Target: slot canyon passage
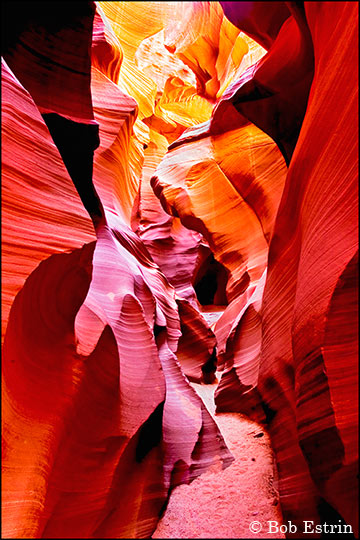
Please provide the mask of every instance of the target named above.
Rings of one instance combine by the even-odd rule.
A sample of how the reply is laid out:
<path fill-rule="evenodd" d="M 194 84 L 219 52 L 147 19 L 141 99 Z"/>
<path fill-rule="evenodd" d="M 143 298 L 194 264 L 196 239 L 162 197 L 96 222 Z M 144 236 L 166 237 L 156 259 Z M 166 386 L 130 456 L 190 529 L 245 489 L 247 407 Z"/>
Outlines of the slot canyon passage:
<path fill-rule="evenodd" d="M 358 4 L 354 2 L 7 2 L 2 3 L 2 532 L 4 538 L 294 538 L 358 537 Z"/>

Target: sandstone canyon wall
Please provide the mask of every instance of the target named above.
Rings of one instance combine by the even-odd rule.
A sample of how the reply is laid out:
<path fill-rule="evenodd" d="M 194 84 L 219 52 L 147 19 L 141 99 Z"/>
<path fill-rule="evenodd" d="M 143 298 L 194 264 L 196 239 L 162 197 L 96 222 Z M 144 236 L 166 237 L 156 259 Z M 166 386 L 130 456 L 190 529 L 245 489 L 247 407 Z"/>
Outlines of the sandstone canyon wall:
<path fill-rule="evenodd" d="M 268 426 L 278 468 L 280 498 L 284 519 L 297 523 L 300 538 L 304 521 L 350 524 L 357 535 L 357 337 L 358 235 L 357 146 L 358 142 L 357 5 L 351 2 L 52 2 L 8 2 L 4 13 L 6 21 L 2 66 L 2 153 L 3 400 L 3 537 L 41 538 L 76 537 L 149 538 L 172 490 L 212 467 L 226 467 L 233 459 L 209 413 L 188 382 L 214 382 L 216 369 L 222 374 L 214 399 L 218 411 L 239 411 Z M 224 312 L 211 329 L 202 314 L 204 303 L 221 305 Z M 213 295 L 200 297 L 199 283 L 209 284 L 213 278 Z"/>

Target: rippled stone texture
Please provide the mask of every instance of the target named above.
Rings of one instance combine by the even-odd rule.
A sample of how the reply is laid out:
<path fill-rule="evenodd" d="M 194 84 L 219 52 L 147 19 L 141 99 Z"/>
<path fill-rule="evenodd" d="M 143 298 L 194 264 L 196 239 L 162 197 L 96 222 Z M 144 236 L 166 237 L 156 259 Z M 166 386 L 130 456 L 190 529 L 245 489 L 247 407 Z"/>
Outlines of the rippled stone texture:
<path fill-rule="evenodd" d="M 216 325 L 219 368 L 225 369 L 216 396 L 218 410 L 239 410 L 269 423 L 279 470 L 281 498 L 284 516 L 295 520 L 300 531 L 304 518 L 337 523 L 340 516 L 357 531 L 355 473 L 357 462 L 355 427 L 357 423 L 357 377 L 356 373 L 357 343 L 354 333 L 357 317 L 354 256 L 357 252 L 357 156 L 355 150 L 358 136 L 356 96 L 357 92 L 356 49 L 357 11 L 353 4 L 305 3 L 305 8 L 293 3 L 275 5 L 268 11 L 268 4 L 223 2 L 222 6 L 239 28 L 255 36 L 270 51 L 228 87 L 217 104 L 208 123 L 188 130 L 172 146 L 157 170 L 152 185 L 168 213 L 179 216 L 183 224 L 200 232 L 207 238 L 215 255 L 230 271 L 227 293 L 230 304 Z M 248 250 L 246 229 L 231 227 L 230 223 L 240 223 L 240 209 L 233 204 L 234 199 L 208 163 L 215 153 L 209 142 L 223 136 L 222 152 L 231 156 L 235 171 L 243 174 L 244 149 L 235 144 L 232 151 L 225 148 L 231 134 L 245 130 L 249 120 L 266 132 L 276 141 L 289 167 L 283 194 L 280 188 L 269 213 L 270 221 L 262 230 L 270 244 L 269 254 L 252 233 Z M 339 354 L 337 362 L 345 369 L 334 378 L 334 354 L 325 354 L 329 337 L 326 329 L 334 317 L 340 329 L 334 333 L 331 348 Z M 267 264 L 268 272 L 262 304 L 260 295 L 253 308 L 254 288 Z M 250 203 L 259 218 L 259 198 L 257 192 Z M 343 400 L 338 387 L 353 398 Z M 258 17 L 262 9 L 267 16 Z"/>
<path fill-rule="evenodd" d="M 170 147 L 168 154 L 163 159 L 151 181 L 155 192 L 160 199 L 167 212 L 178 217 L 184 225 L 203 234 L 214 254 L 216 260 L 226 268 L 229 274 L 226 292 L 229 302 L 245 291 L 250 283 L 256 284 L 265 270 L 267 263 L 268 243 L 278 203 L 280 199 L 286 172 L 285 164 L 279 150 L 271 139 L 252 124 L 215 136 L 209 134 L 209 124 L 203 124 L 188 131 Z"/>
<path fill-rule="evenodd" d="M 357 97 L 357 5 L 350 2 L 197 2 L 123 2 L 72 2 L 68 11 L 62 2 L 21 4 L 11 1 L 12 23 L 7 27 L 3 69 L 3 336 L 4 537 L 149 537 L 170 490 L 220 461 L 224 467 L 232 460 L 214 423 L 187 381 L 213 381 L 215 367 L 223 371 L 216 395 L 217 410 L 238 410 L 268 424 L 278 468 L 282 514 L 302 528 L 303 519 L 336 523 L 341 517 L 357 531 L 356 469 L 357 465 L 357 286 L 358 282 Z M 94 153 L 83 138 L 69 153 L 70 139 L 59 140 L 48 116 L 52 114 L 94 131 L 99 124 L 100 144 Z M 208 271 L 216 282 L 211 301 L 227 306 L 212 331 L 201 314 L 195 290 Z M 89 202 L 86 186 L 99 205 L 100 219 Z M 81 201 L 94 221 L 96 236 Z"/>
<path fill-rule="evenodd" d="M 358 419 L 357 400 L 357 340 L 354 333 L 357 320 L 356 254 L 358 249 L 357 226 L 358 215 L 357 156 L 358 127 L 357 114 L 357 9 L 353 3 L 305 3 L 303 8 L 288 2 L 291 16 L 281 27 L 268 53 L 248 76 L 234 86 L 234 92 L 224 96 L 225 107 L 232 105 L 242 114 L 238 118 L 232 117 L 235 124 L 249 118 L 277 141 L 290 165 L 269 248 L 268 272 L 261 311 L 262 325 L 262 340 L 257 390 L 260 394 L 269 426 L 278 466 L 280 494 L 284 516 L 291 518 L 301 527 L 304 518 L 337 523 L 340 516 L 357 531 L 357 495 L 355 483 L 358 456 L 355 429 Z M 268 116 L 246 99 L 264 99 L 258 91 L 261 70 L 263 74 L 262 87 L 270 92 L 266 102 L 272 111 Z M 288 120 L 298 110 L 297 132 L 273 131 Z M 221 101 L 212 115 L 221 125 L 227 120 Z M 272 61 L 285 49 L 287 66 Z M 313 75 L 307 85 L 305 76 L 300 80 L 299 74 L 311 73 L 310 64 L 314 61 Z M 224 2 L 234 11 L 239 10 L 239 28 L 241 28 L 241 9 L 233 3 Z M 246 356 L 247 347 L 240 342 L 237 354 Z M 274 111 L 280 120 L 277 125 L 271 119 Z M 289 29 L 296 22 L 298 29 L 290 34 Z M 291 106 L 300 94 L 297 109 Z M 240 389 L 244 401 L 248 389 Z M 274 94 L 274 81 L 280 91 Z M 219 392 L 223 400 L 227 392 Z M 334 329 L 330 339 L 329 328 Z M 236 377 L 233 385 L 240 384 Z"/>
<path fill-rule="evenodd" d="M 91 223 L 54 143 L 38 110 L 29 94 L 20 84 L 5 62 L 2 61 L 2 216 L 2 337 L 4 336 L 10 308 L 15 296 L 23 285 L 25 280 L 42 260 L 52 254 L 79 247 L 85 243 L 94 239 Z"/>
<path fill-rule="evenodd" d="M 21 49 L 10 59 L 16 77 L 4 63 L 3 76 L 6 148 L 3 165 L 4 220 L 7 230 L 3 246 L 6 301 L 3 373 L 3 533 L 5 537 L 148 537 L 155 528 L 161 510 L 171 489 L 177 484 L 190 481 L 204 470 L 219 463 L 225 468 L 232 459 L 215 424 L 183 374 L 175 354 L 181 332 L 175 293 L 139 238 L 129 227 L 138 181 L 135 173 L 141 169 L 144 152 L 136 152 L 140 143 L 131 136 L 138 104 L 114 83 L 123 57 L 118 44 L 100 10 L 95 21 L 92 57 L 93 63 L 90 88 L 90 50 L 76 47 L 77 18 L 69 12 L 58 21 L 61 29 L 55 57 L 61 59 L 61 39 L 66 38 L 64 67 L 72 62 L 71 56 L 83 63 L 84 87 L 73 85 L 71 78 L 63 80 L 64 93 L 51 103 L 51 109 L 43 108 L 44 86 L 30 83 L 42 61 L 42 55 L 36 53 L 32 73 L 25 68 Z M 96 240 L 88 217 L 39 112 L 65 116 L 65 122 L 95 125 L 94 118 L 100 124 L 100 145 L 95 155 L 94 183 L 105 209 L 105 222 L 96 224 Z M 40 35 L 47 42 L 47 17 L 38 19 L 33 12 L 30 18 L 41 31 L 35 32 L 32 24 L 25 32 L 29 43 Z M 75 183 L 78 179 L 72 153 L 65 165 Z M 76 100 L 83 117 L 78 118 L 71 107 Z M 72 102 L 66 102 L 66 91 L 73 91 Z M 89 44 L 90 24 L 83 27 Z M 88 97 L 93 99 L 94 109 L 86 107 Z M 94 15 L 94 5 L 84 7 Z M 57 128 L 49 124 L 55 137 Z M 50 76 L 49 85 L 57 84 Z"/>
<path fill-rule="evenodd" d="M 217 339 L 218 353 L 218 369 L 222 371 L 221 379 L 215 394 L 216 412 L 226 411 L 241 412 L 260 422 L 264 422 L 265 417 L 257 387 L 261 354 L 262 332 L 262 325 L 261 312 L 263 292 L 266 278 L 266 270 L 256 286 L 248 287 L 246 293 L 235 299 L 226 310 L 215 326 L 214 331 Z"/>

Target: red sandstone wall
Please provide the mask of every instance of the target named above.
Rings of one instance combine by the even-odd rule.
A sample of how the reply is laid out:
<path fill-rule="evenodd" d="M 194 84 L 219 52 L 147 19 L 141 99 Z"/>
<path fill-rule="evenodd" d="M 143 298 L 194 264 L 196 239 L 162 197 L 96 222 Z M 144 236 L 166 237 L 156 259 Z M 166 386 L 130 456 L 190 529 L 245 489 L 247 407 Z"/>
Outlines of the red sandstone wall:
<path fill-rule="evenodd" d="M 3 529 L 5 537 L 148 537 L 156 526 L 159 513 L 173 485 L 189 481 L 219 459 L 225 467 L 232 460 L 211 418 L 187 382 L 213 379 L 215 346 L 222 376 L 216 394 L 217 410 L 238 410 L 268 424 L 277 462 L 282 512 L 301 529 L 303 519 L 338 523 L 339 515 L 357 531 L 356 469 L 357 465 L 357 295 L 358 272 L 357 107 L 357 5 L 349 2 L 262 3 L 178 3 L 176 9 L 167 3 L 148 2 L 146 14 L 141 3 L 98 3 L 77 3 L 49 27 L 41 12 L 26 29 L 13 24 L 22 40 L 6 54 L 2 69 L 3 145 L 2 221 L 3 299 Z M 99 123 L 100 145 L 95 151 L 93 181 L 105 210 L 105 222 L 94 229 L 40 113 L 50 110 L 82 123 Z M 229 303 L 212 332 L 200 312 L 192 282 L 206 245 L 227 274 L 226 296 Z M 49 36 L 42 49 L 40 36 Z"/>

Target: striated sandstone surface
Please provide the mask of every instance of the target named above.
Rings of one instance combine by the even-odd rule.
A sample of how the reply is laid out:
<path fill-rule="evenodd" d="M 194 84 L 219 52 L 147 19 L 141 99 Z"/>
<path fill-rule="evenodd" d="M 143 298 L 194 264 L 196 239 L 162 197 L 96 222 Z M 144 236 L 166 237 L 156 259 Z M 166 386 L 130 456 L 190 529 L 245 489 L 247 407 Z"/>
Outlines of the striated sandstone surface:
<path fill-rule="evenodd" d="M 358 413 L 355 397 L 357 393 L 357 339 L 354 334 L 357 321 L 356 257 L 358 248 L 357 227 L 358 212 L 357 163 L 357 72 L 355 68 L 358 19 L 357 11 L 353 3 L 305 3 L 305 10 L 288 3 L 299 30 L 288 43 L 288 70 L 281 65 L 281 77 L 271 68 L 287 30 L 282 27 L 268 54 L 260 61 L 249 82 L 238 83 L 239 90 L 230 95 L 228 104 L 241 102 L 241 124 L 248 118 L 264 129 L 279 143 L 279 138 L 273 130 L 275 125 L 281 126 L 281 106 L 288 104 L 283 120 L 288 121 L 295 110 L 290 105 L 301 87 L 307 108 L 295 140 L 284 131 L 286 144 L 284 154 L 290 162 L 284 189 L 270 242 L 267 275 L 261 310 L 262 334 L 258 382 L 251 385 L 260 393 L 278 466 L 280 495 L 285 519 L 291 517 L 301 528 L 303 519 L 339 524 L 339 518 L 352 525 L 355 535 L 358 527 L 356 478 L 357 462 L 357 437 L 353 429 L 357 425 Z M 274 80 L 282 89 L 276 99 L 284 92 L 288 99 L 279 102 L 280 123 L 265 125 L 260 107 L 248 114 L 245 90 L 252 88 L 255 93 L 261 70 L 264 75 L 262 85 L 272 92 Z M 239 339 L 237 352 L 232 355 L 245 361 L 249 350 L 247 324 L 239 321 L 245 332 Z M 309 96 L 304 86 L 306 78 L 296 82 L 301 70 L 309 69 L 312 56 L 315 61 Z M 234 377 L 229 387 L 236 396 L 236 385 L 242 396 L 229 401 L 245 400 L 249 389 L 239 387 L 240 377 Z M 213 115 L 222 123 L 224 119 L 220 102 Z M 328 330 L 336 321 L 337 329 L 332 335 L 330 346 Z M 334 362 L 344 370 L 334 377 Z M 340 397 L 339 387 L 346 387 L 347 398 Z M 219 406 L 227 394 L 219 389 Z M 292 157 L 288 150 L 297 142 Z M 291 49 L 296 41 L 305 45 Z M 251 399 L 242 406 L 251 406 Z"/>
<path fill-rule="evenodd" d="M 304 537 L 303 521 L 350 524 L 357 536 L 357 470 L 358 238 L 357 173 L 358 11 L 353 2 L 95 2 L 45 3 L 7 3 L 2 66 L 2 129 L 3 425 L 3 537 L 93 537 L 146 538 L 152 535 L 172 489 L 179 485 L 169 506 L 181 514 L 182 494 L 188 498 L 189 519 L 181 525 L 171 522 L 173 536 L 207 536 L 225 531 L 225 537 L 237 536 L 250 512 L 244 511 L 249 484 L 236 485 L 238 469 L 253 445 L 246 427 L 229 436 L 233 421 L 216 423 L 193 388 L 197 388 L 208 407 L 214 390 L 216 411 L 242 413 L 266 426 L 276 464 L 281 509 L 268 509 L 271 494 L 255 475 L 253 488 L 264 495 L 261 520 L 282 518 L 298 525 L 295 537 Z M 226 485 L 238 493 L 241 501 L 226 527 L 215 528 L 214 519 L 226 520 L 226 510 L 215 505 L 214 516 L 200 518 L 195 510 Z M 271 453 L 265 447 L 261 465 L 270 475 Z M 217 369 L 221 381 L 204 388 L 192 383 L 213 383 Z M 160 537 L 167 515 L 153 537 Z"/>
<path fill-rule="evenodd" d="M 96 20 L 91 85 L 86 91 L 93 97 L 94 110 L 84 112 L 84 124 L 96 120 L 100 127 L 100 144 L 95 156 L 94 183 L 105 210 L 105 223 L 96 225 L 96 240 L 89 221 L 37 108 L 44 114 L 49 112 L 41 106 L 42 94 L 36 92 L 23 74 L 22 54 L 20 50 L 11 62 L 25 89 L 4 63 L 3 75 L 7 92 L 4 100 L 8 146 L 4 162 L 8 245 L 6 283 L 8 309 L 4 321 L 5 328 L 3 378 L 3 531 L 5 536 L 34 537 L 147 537 L 155 528 L 159 513 L 171 489 L 177 484 L 190 481 L 214 463 L 231 464 L 232 458 L 215 424 L 183 374 L 175 355 L 181 333 L 175 293 L 139 238 L 130 228 L 131 209 L 136 195 L 134 171 L 141 169 L 141 156 L 136 158 L 132 128 L 137 112 L 137 103 L 114 83 L 115 74 L 98 60 L 102 43 L 113 42 L 109 57 L 118 67 L 122 57 L 109 29 Z M 67 154 L 66 166 L 74 182 L 80 180 L 72 156 Z M 46 37 L 47 23 L 35 17 L 35 25 Z M 64 115 L 63 108 L 54 101 L 50 113 Z M 35 27 L 30 23 L 28 33 L 30 41 L 36 39 Z M 71 34 L 75 22 L 69 13 L 67 22 Z M 16 270 L 17 252 L 25 261 Z M 74 96 L 80 103 L 83 95 L 74 87 Z M 81 54 L 73 40 L 71 55 Z M 86 82 L 90 83 L 89 49 L 88 57 Z M 70 120 L 78 122 L 79 118 L 71 115 Z"/>

